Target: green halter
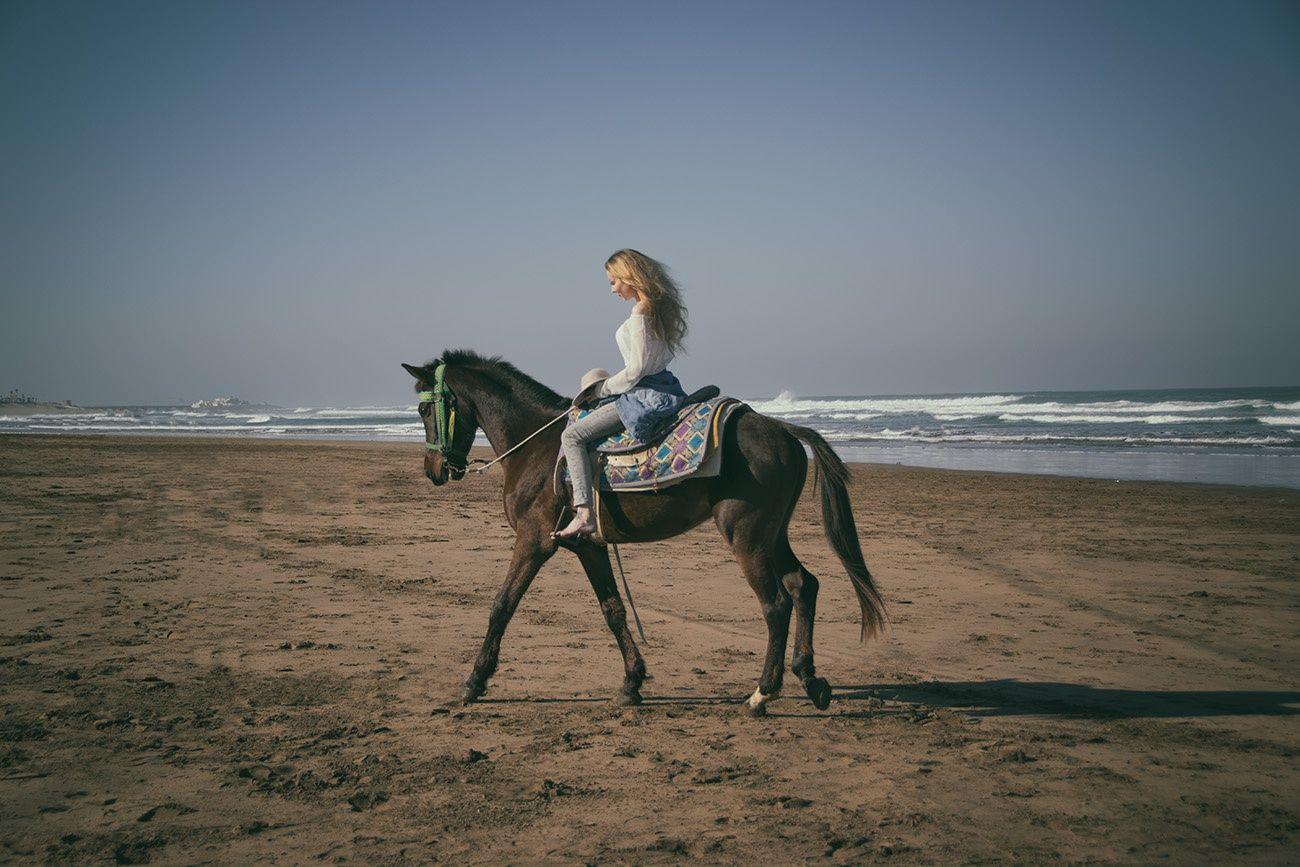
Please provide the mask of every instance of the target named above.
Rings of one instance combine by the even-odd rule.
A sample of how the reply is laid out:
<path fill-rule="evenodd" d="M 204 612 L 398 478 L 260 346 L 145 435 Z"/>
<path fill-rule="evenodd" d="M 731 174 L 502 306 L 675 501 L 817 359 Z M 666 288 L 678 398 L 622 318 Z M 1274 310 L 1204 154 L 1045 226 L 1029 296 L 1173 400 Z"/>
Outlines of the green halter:
<path fill-rule="evenodd" d="M 467 454 L 456 450 L 454 444 L 456 417 L 456 397 L 445 384 L 445 364 L 439 363 L 435 369 L 433 390 L 419 392 L 420 414 L 425 417 L 430 411 L 427 407 L 432 404 L 431 410 L 434 419 L 437 443 L 425 442 L 427 449 L 439 452 L 452 469 L 464 472 Z"/>

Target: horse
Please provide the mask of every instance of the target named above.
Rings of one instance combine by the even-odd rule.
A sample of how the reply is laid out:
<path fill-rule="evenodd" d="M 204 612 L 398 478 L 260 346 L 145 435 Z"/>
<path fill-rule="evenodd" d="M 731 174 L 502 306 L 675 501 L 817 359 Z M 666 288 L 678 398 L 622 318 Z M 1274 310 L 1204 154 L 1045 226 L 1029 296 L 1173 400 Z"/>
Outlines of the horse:
<path fill-rule="evenodd" d="M 847 490 L 848 469 L 818 432 L 740 406 L 732 414 L 723 433 L 720 475 L 686 480 L 654 492 L 600 493 L 614 499 L 633 535 L 627 541 L 657 541 L 676 536 L 712 517 L 760 604 L 769 637 L 758 686 L 745 704 L 750 714 L 760 717 L 782 688 L 791 613 L 796 621 L 791 669 L 818 710 L 828 708 L 832 694 L 830 683 L 815 674 L 813 632 L 819 581 L 796 557 L 788 539 L 788 525 L 806 480 L 808 459 L 801 444 L 810 446 L 820 483 L 824 533 L 849 577 L 860 608 L 862 642 L 883 628 L 887 617 L 882 597 L 863 558 Z M 605 542 L 590 538 L 554 539 L 551 533 L 570 507 L 571 497 L 556 492 L 552 473 L 560 447 L 561 424 L 546 425 L 568 410 L 572 402 L 496 355 L 488 357 L 467 349 L 455 349 L 421 366 L 402 364 L 420 391 L 418 410 L 425 430 L 424 475 L 437 487 L 465 476 L 468 451 L 480 428 L 498 456 L 515 449 L 503 459 L 505 517 L 515 533 L 512 559 L 489 614 L 487 632 L 459 700 L 466 705 L 481 697 L 497 667 L 503 633 L 538 571 L 561 546 L 573 552 L 581 563 L 624 660 L 624 681 L 613 702 L 619 705 L 639 705 L 647 667 L 630 633 Z"/>

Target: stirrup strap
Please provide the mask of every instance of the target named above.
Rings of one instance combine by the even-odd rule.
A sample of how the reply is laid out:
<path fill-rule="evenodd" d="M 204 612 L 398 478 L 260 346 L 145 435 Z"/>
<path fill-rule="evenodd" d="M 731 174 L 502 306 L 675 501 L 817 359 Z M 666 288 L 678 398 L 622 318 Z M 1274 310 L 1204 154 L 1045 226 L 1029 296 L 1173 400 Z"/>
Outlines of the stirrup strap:
<path fill-rule="evenodd" d="M 617 544 L 609 543 L 613 550 L 628 605 L 632 612 L 639 636 L 643 645 L 648 644 L 644 630 L 637 611 L 623 567 L 619 550 Z M 563 522 L 564 517 L 571 509 L 566 505 L 560 512 L 553 532 L 558 530 Z"/>
<path fill-rule="evenodd" d="M 633 614 L 638 633 L 643 644 L 647 643 L 646 637 L 637 610 L 633 601 L 632 596 L 623 568 L 617 544 L 611 543 L 615 556 L 626 597 L 630 608 Z"/>

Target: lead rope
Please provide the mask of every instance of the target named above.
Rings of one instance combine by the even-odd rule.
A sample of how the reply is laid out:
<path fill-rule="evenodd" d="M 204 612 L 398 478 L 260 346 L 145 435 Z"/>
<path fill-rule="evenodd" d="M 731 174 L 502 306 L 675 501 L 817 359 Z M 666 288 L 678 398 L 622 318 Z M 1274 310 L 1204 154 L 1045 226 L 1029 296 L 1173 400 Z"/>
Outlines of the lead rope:
<path fill-rule="evenodd" d="M 568 411 L 558 416 L 545 424 L 516 445 L 489 462 L 485 462 L 483 467 L 468 468 L 466 472 L 471 472 L 481 474 L 493 465 L 497 463 L 516 450 L 521 447 L 531 439 L 539 434 L 548 427 L 558 421 L 567 417 Z"/>

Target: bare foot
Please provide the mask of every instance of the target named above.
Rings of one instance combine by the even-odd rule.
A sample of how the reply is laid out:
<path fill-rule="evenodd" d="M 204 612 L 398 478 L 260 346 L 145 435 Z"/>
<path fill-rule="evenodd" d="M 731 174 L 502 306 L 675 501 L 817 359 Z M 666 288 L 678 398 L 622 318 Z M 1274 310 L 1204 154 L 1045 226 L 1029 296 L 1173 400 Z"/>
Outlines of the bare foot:
<path fill-rule="evenodd" d="M 591 519 L 590 509 L 580 508 L 576 512 L 572 521 L 564 528 L 552 534 L 553 538 L 572 539 L 594 533 L 596 528 Z"/>

